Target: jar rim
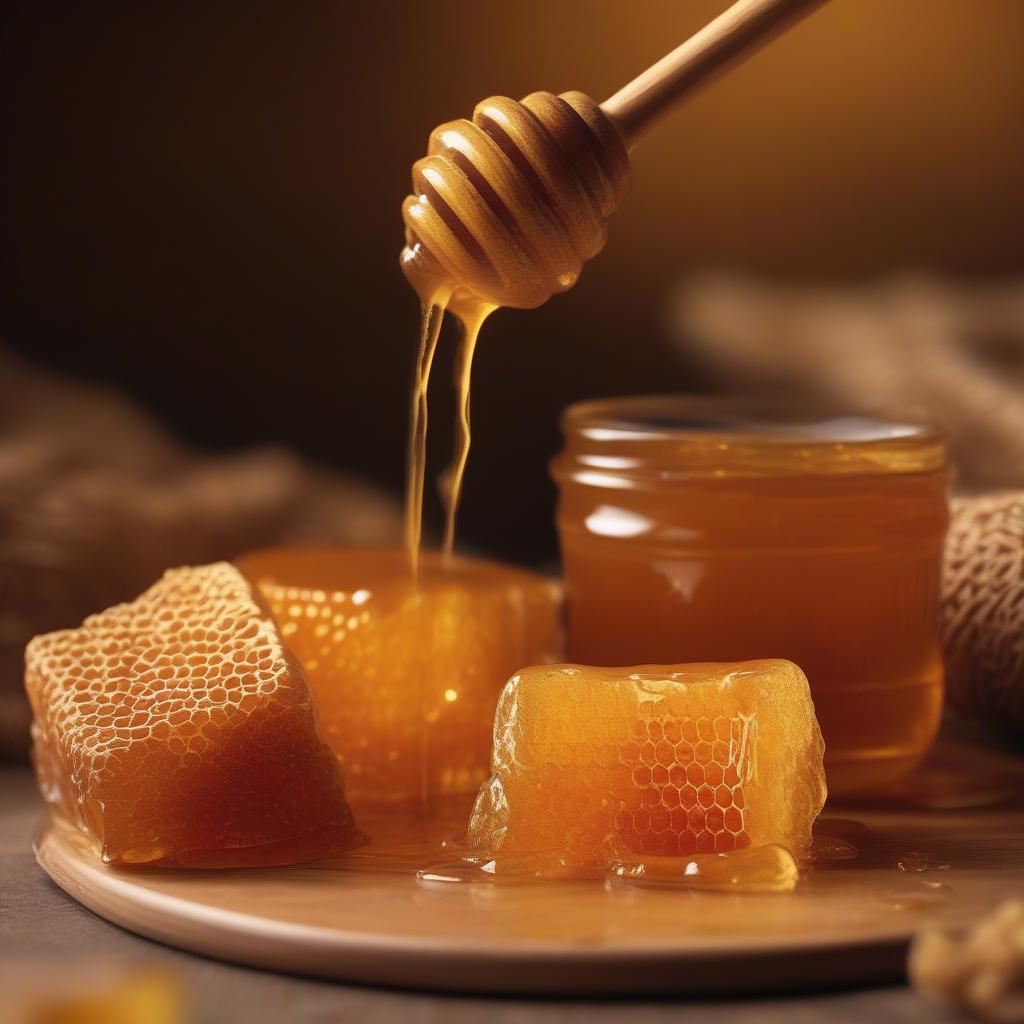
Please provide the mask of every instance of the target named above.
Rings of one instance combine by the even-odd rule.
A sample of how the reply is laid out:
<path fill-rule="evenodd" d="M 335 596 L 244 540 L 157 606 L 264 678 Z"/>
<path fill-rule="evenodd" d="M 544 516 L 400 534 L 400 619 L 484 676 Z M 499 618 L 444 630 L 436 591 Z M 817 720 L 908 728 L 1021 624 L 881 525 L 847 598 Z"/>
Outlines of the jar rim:
<path fill-rule="evenodd" d="M 562 463 L 636 476 L 653 473 L 666 480 L 675 477 L 713 476 L 866 475 L 933 472 L 946 468 L 946 439 L 943 430 L 919 418 L 895 420 L 759 397 L 725 397 L 662 394 L 646 396 L 628 396 L 590 400 L 570 405 L 561 418 L 567 448 L 555 465 L 557 476 Z"/>

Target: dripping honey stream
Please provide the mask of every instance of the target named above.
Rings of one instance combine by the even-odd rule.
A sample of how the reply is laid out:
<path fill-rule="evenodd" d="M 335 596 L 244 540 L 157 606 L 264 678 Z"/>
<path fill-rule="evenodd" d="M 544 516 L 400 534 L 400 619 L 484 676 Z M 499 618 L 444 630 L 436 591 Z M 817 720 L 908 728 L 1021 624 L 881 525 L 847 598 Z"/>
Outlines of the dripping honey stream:
<path fill-rule="evenodd" d="M 440 291 L 421 304 L 420 334 L 411 390 L 406 478 L 405 542 L 412 578 L 417 579 L 423 530 L 423 511 L 426 471 L 426 447 L 428 420 L 428 387 L 441 331 L 446 315 L 450 312 L 459 319 L 460 331 L 455 366 L 456 417 L 455 450 L 451 463 L 443 478 L 444 530 L 442 548 L 444 563 L 449 563 L 454 553 L 457 515 L 471 443 L 470 403 L 472 363 L 481 327 L 495 307 L 486 303 L 467 302 L 459 315 L 449 307 L 450 295 Z"/>

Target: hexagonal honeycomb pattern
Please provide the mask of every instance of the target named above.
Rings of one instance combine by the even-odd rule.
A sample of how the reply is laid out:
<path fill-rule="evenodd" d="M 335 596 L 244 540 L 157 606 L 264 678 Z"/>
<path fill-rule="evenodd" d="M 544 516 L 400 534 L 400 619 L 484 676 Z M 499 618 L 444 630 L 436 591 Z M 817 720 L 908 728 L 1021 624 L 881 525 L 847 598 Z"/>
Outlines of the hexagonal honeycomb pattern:
<path fill-rule="evenodd" d="M 670 856 L 697 853 L 728 852 L 750 846 L 750 838 L 744 827 L 745 801 L 742 779 L 750 773 L 755 719 L 730 708 L 735 714 L 706 715 L 707 701 L 693 702 L 692 717 L 679 719 L 666 704 L 658 718 L 637 718 L 628 724 L 629 739 L 619 747 L 620 763 L 629 770 L 635 798 L 625 800 L 615 819 L 615 836 L 632 852 Z"/>
<path fill-rule="evenodd" d="M 492 852 L 555 852 L 573 864 L 595 864 L 619 855 L 635 859 L 727 852 L 774 842 L 800 855 L 809 841 L 811 826 L 824 801 L 823 746 L 806 680 L 797 667 L 781 660 L 730 664 L 603 669 L 584 666 L 556 666 L 523 670 L 508 682 L 497 712 L 491 779 L 482 789 L 472 816 L 469 836 L 472 846 Z"/>
<path fill-rule="evenodd" d="M 58 805 L 99 842 L 105 860 L 118 864 L 165 862 L 192 865 L 270 864 L 326 855 L 352 845 L 360 839 L 346 803 L 338 765 L 318 735 L 314 702 L 304 677 L 245 578 L 228 563 L 172 570 L 138 599 L 87 618 L 80 628 L 37 636 L 26 649 L 26 684 L 34 713 L 33 734 L 36 766 L 44 797 Z"/>
<path fill-rule="evenodd" d="M 422 797 L 474 793 L 487 777 L 495 706 L 505 681 L 520 664 L 551 661 L 560 645 L 559 602 L 555 588 L 546 580 L 515 568 L 480 560 L 456 559 L 447 567 L 433 552 L 422 555 L 418 587 L 413 586 L 405 551 L 281 549 L 255 553 L 239 560 L 239 567 L 258 586 L 268 602 L 284 638 L 305 669 L 317 699 L 323 733 L 344 767 L 350 800 L 357 803 L 417 801 Z"/>

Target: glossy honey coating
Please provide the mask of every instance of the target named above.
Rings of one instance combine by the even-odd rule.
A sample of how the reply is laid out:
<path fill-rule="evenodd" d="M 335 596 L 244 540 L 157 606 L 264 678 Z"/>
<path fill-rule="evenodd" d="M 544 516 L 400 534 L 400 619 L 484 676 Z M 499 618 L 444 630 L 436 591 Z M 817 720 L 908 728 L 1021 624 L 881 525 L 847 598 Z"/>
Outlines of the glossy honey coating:
<path fill-rule="evenodd" d="M 315 708 L 306 680 L 248 582 L 228 563 L 173 570 L 134 601 L 87 618 L 80 628 L 37 636 L 26 649 L 26 685 L 34 712 L 33 735 L 36 766 L 42 792 L 97 840 L 105 860 L 115 864 L 168 863 L 208 866 L 286 863 L 341 851 L 361 841 L 347 804 L 337 763 L 318 734 Z"/>
<path fill-rule="evenodd" d="M 423 555 L 416 585 L 410 578 L 406 553 L 398 550 L 324 550 L 282 549 L 253 553 L 238 563 L 264 594 L 285 639 L 307 673 L 318 703 L 323 734 L 344 767 L 350 800 L 365 803 L 416 801 L 426 797 L 475 792 L 488 773 L 492 724 L 498 696 L 509 674 L 522 663 L 550 661 L 560 649 L 559 596 L 552 583 L 521 570 L 480 560 L 453 559 L 447 565 L 436 554 Z"/>
<path fill-rule="evenodd" d="M 698 853 L 718 853 L 775 844 L 801 857 L 810 841 L 812 825 L 824 802 L 823 746 L 805 676 L 793 663 L 768 660 L 739 663 L 641 667 L 613 669 L 566 665 L 527 669 L 513 676 L 503 691 L 495 720 L 492 777 L 481 790 L 470 821 L 469 844 L 492 855 L 537 851 L 576 865 L 639 863 L 646 856 L 663 858 Z"/>
<path fill-rule="evenodd" d="M 605 245 L 607 220 L 621 202 L 630 177 L 627 150 L 617 129 L 593 100 L 578 91 L 556 95 L 538 91 L 519 101 L 495 96 L 477 105 L 471 121 L 462 119 L 438 126 L 429 137 L 428 155 L 413 166 L 413 192 L 402 205 L 407 240 L 402 255 L 402 268 L 424 302 L 464 301 L 489 306 L 532 308 L 575 284 L 584 263 Z"/>

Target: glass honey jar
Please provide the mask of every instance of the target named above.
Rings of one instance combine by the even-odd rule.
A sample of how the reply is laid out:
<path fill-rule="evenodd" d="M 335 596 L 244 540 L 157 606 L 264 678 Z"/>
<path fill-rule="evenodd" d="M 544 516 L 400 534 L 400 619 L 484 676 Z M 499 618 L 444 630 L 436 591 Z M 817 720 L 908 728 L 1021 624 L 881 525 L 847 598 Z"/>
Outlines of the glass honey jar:
<path fill-rule="evenodd" d="M 942 710 L 943 668 L 937 621 L 942 548 L 947 523 L 949 474 L 944 437 L 932 428 L 858 417 L 797 416 L 772 406 L 741 401 L 666 396 L 601 400 L 570 406 L 563 418 L 565 449 L 551 467 L 560 489 L 558 516 L 568 611 L 569 659 L 600 666 L 787 658 L 806 672 L 825 743 L 828 787 L 833 794 L 880 791 L 917 764 L 933 740 Z"/>

